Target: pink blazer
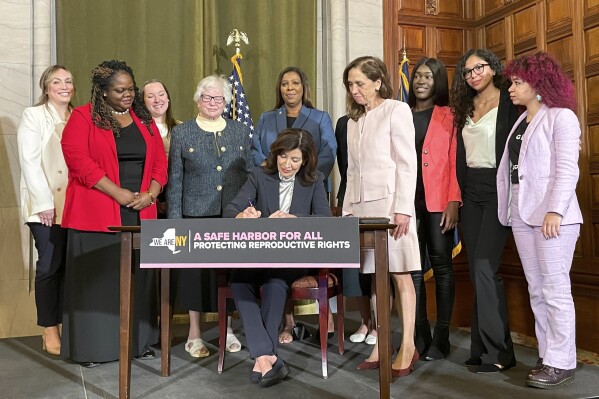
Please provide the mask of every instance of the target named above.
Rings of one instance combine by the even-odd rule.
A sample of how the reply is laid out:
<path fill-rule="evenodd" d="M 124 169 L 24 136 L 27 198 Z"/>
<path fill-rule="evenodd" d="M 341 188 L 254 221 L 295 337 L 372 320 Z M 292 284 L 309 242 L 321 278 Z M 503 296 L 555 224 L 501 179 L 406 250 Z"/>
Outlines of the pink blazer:
<path fill-rule="evenodd" d="M 456 175 L 456 148 L 457 140 L 456 131 L 453 123 L 454 119 L 449 107 L 435 106 L 423 145 L 422 154 L 422 174 L 425 191 L 426 208 L 430 212 L 443 212 L 450 201 L 457 201 L 461 203 L 461 194 Z"/>
<path fill-rule="evenodd" d="M 555 212 L 563 216 L 562 225 L 583 223 L 582 216 L 575 191 L 579 175 L 578 167 L 580 127 L 577 117 L 571 110 L 562 108 L 549 108 L 544 105 L 532 119 L 524 135 L 518 161 L 519 193 L 518 210 L 523 221 L 532 226 L 541 226 L 547 212 Z M 511 225 L 509 209 L 510 205 L 511 189 L 509 153 L 506 144 L 497 173 L 498 205 L 498 216 L 501 223 L 507 226 Z M 510 132 L 510 137 L 528 113 L 524 111 Z"/>

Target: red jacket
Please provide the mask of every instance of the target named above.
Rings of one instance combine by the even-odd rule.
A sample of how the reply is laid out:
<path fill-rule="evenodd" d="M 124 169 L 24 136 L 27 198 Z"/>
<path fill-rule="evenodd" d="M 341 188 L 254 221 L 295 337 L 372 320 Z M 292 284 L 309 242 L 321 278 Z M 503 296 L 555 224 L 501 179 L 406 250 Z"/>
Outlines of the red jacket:
<path fill-rule="evenodd" d="M 69 172 L 65 205 L 62 222 L 62 227 L 86 231 L 108 232 L 107 226 L 121 226 L 120 205 L 111 197 L 94 188 L 100 179 L 105 176 L 120 187 L 119 170 L 115 139 L 112 131 L 101 129 L 93 124 L 91 117 L 91 103 L 74 109 L 64 129 L 61 143 L 64 156 Z M 167 163 L 163 143 L 156 125 L 152 122 L 153 135 L 131 110 L 131 116 L 141 132 L 146 144 L 146 155 L 140 191 L 148 191 L 152 178 L 164 186 L 167 180 Z M 140 211 L 140 219 L 156 219 L 156 206 L 152 205 Z"/>
<path fill-rule="evenodd" d="M 422 175 L 425 192 L 426 207 L 429 212 L 443 212 L 450 201 L 457 201 L 461 203 L 461 194 L 456 175 L 456 146 L 457 142 L 456 133 L 453 123 L 454 119 L 449 107 L 435 106 L 423 145 L 422 154 Z"/>

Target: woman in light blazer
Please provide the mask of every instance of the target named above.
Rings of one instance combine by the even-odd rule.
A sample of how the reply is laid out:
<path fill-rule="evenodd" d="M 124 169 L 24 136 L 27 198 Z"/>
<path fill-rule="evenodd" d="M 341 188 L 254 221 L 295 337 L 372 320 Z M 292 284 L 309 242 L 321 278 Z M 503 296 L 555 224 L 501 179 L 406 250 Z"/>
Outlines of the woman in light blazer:
<path fill-rule="evenodd" d="M 455 279 L 452 267 L 452 258 L 455 228 L 458 220 L 458 209 L 461 203 L 461 195 L 456 175 L 456 134 L 453 115 L 448 105 L 449 96 L 446 67 L 436 58 L 423 58 L 414 66 L 414 72 L 410 81 L 408 100 L 414 118 L 416 150 L 418 161 L 418 173 L 415 198 L 415 206 L 418 223 L 418 234 L 422 266 L 426 261 L 427 256 L 434 274 L 437 318 L 433 336 L 431 336 L 430 326 L 427 316 L 427 295 L 422 270 L 411 272 L 416 294 L 416 348 L 425 360 L 443 359 L 450 351 L 449 328 L 453 307 L 455 292 Z"/>
<path fill-rule="evenodd" d="M 21 205 L 22 217 L 32 232 L 38 254 L 38 260 L 36 264 L 35 295 L 38 325 L 44 327 L 43 342 L 43 349 L 53 355 L 59 355 L 61 346 L 59 325 L 62 321 L 62 313 L 67 230 L 61 227 L 68 173 L 60 142 L 63 130 L 72 110 L 71 99 L 75 91 L 72 75 L 63 65 L 52 65 L 43 72 L 39 82 L 42 94 L 36 106 L 25 109 L 17 135 L 21 173 Z"/>
<path fill-rule="evenodd" d="M 576 363 L 575 328 L 575 312 L 569 275 L 582 218 L 575 191 L 579 175 L 578 165 L 580 125 L 575 113 L 576 103 L 573 84 L 570 79 L 547 53 L 541 52 L 512 60 L 504 73 L 512 82 L 509 91 L 513 103 L 527 108 L 512 129 L 498 169 L 497 177 L 498 199 L 498 217 L 502 224 L 511 226 L 529 288 L 531 306 L 535 317 L 535 330 L 538 341 L 539 359 L 526 378 L 526 385 L 538 388 L 556 388 L 572 382 Z"/>
<path fill-rule="evenodd" d="M 391 233 L 393 237 L 388 243 L 389 261 L 389 272 L 394 283 L 403 327 L 401 347 L 392 366 L 392 376 L 397 377 L 406 376 L 412 372 L 415 362 L 420 358 L 414 344 L 414 330 L 416 301 L 414 287 L 410 272 L 421 269 L 415 216 L 414 201 L 417 172 L 417 158 L 415 148 L 415 132 L 409 107 L 404 103 L 391 99 L 393 92 L 385 64 L 377 57 L 365 56 L 354 60 L 344 69 L 343 80 L 347 91 L 348 125 L 348 157 L 347 184 L 343 208 L 343 216 L 386 216 L 397 226 Z M 361 273 L 374 274 L 374 250 L 362 251 L 361 262 Z M 369 357 L 357 367 L 360 371 L 379 368 L 378 341 Z M 376 298 L 385 301 L 390 298 Z"/>

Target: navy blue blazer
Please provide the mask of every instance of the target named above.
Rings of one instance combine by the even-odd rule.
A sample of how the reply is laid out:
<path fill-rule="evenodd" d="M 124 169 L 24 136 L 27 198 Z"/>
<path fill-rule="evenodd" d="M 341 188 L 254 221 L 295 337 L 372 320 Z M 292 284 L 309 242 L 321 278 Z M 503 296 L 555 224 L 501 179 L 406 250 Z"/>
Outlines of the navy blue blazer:
<path fill-rule="evenodd" d="M 261 217 L 266 218 L 279 209 L 279 187 L 280 179 L 278 173 L 273 174 L 269 174 L 261 167 L 255 167 L 249 175 L 247 180 L 233 200 L 226 206 L 223 213 L 223 217 L 234 218 L 249 206 L 249 198 L 255 203 L 255 208 L 261 212 Z M 295 179 L 291 205 L 289 213 L 296 216 L 332 216 L 331 210 L 329 206 L 323 182 L 324 177 L 319 171 L 316 181 L 308 186 L 302 185 L 299 178 Z"/>
<path fill-rule="evenodd" d="M 303 105 L 299 114 L 292 127 L 304 129 L 310 133 L 314 142 L 317 152 L 317 169 L 323 173 L 326 180 L 333 169 L 337 147 L 336 141 L 331 119 L 328 113 L 314 108 L 309 108 Z M 261 116 L 255 133 L 252 138 L 252 156 L 254 165 L 260 166 L 270 153 L 270 146 L 275 140 L 278 134 L 287 128 L 287 118 L 285 104 L 280 109 L 264 112 Z"/>

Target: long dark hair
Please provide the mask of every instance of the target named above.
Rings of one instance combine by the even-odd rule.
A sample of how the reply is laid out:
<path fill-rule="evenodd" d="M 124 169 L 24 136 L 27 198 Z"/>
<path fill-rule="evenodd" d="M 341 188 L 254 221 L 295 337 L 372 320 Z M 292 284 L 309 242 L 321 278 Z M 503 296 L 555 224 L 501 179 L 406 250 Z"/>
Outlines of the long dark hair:
<path fill-rule="evenodd" d="M 430 68 L 433 75 L 434 82 L 433 91 L 433 102 L 435 106 L 447 106 L 449 102 L 449 94 L 447 72 L 444 64 L 436 58 L 423 58 L 418 61 L 414 67 L 412 76 L 411 76 L 409 84 L 408 104 L 412 109 L 416 104 L 416 97 L 413 88 L 414 77 L 420 66 L 425 65 Z"/>
<path fill-rule="evenodd" d="M 134 98 L 131 108 L 144 125 L 146 125 L 150 133 L 153 134 L 151 128 L 152 116 L 146 108 L 143 99 L 135 82 L 133 71 L 124 61 L 116 60 L 104 61 L 92 70 L 91 111 L 92 119 L 95 125 L 100 128 L 106 130 L 111 130 L 118 138 L 121 128 L 120 124 L 112 114 L 111 110 L 104 100 L 103 95 L 114 83 L 116 75 L 122 72 L 129 74 L 133 82 L 134 88 Z"/>
<path fill-rule="evenodd" d="M 503 84 L 502 72 L 503 68 L 499 59 L 493 52 L 485 49 L 471 49 L 463 55 L 458 64 L 455 72 L 450 93 L 450 106 L 454 114 L 454 124 L 459 131 L 464 127 L 467 116 L 473 117 L 474 105 L 473 100 L 477 93 L 473 88 L 468 85 L 464 76 L 465 68 L 465 64 L 468 58 L 474 55 L 480 58 L 488 63 L 490 68 L 496 73 L 493 79 L 494 86 L 501 89 Z"/>
<path fill-rule="evenodd" d="M 168 132 L 167 137 L 171 138 L 170 137 L 171 132 L 173 127 L 177 126 L 177 121 L 172 115 L 172 103 L 170 94 L 165 84 L 161 81 L 157 79 L 150 79 L 144 83 L 140 92 L 142 99 L 144 98 L 144 94 L 145 86 L 152 83 L 160 83 L 163 87 L 167 95 L 168 99 L 168 105 L 167 110 L 165 116 L 165 120 Z M 145 107 L 145 100 L 144 105 Z"/>
<path fill-rule="evenodd" d="M 383 61 L 376 57 L 370 56 L 364 56 L 355 59 L 346 66 L 343 75 L 343 80 L 346 90 L 346 100 L 348 115 L 352 120 L 356 121 L 366 112 L 364 106 L 356 103 L 350 92 L 348 80 L 349 71 L 355 68 L 359 69 L 367 78 L 373 81 L 381 79 L 381 85 L 379 89 L 378 94 L 381 98 L 386 99 L 392 98 L 393 94 L 393 88 L 390 82 L 386 66 Z"/>
<path fill-rule="evenodd" d="M 317 178 L 316 169 L 317 162 L 316 149 L 310 133 L 305 130 L 297 128 L 287 128 L 280 133 L 270 147 L 270 153 L 266 161 L 265 170 L 272 175 L 278 173 L 277 157 L 283 153 L 296 149 L 300 149 L 302 156 L 302 165 L 297 173 L 302 185 L 307 186 L 315 182 Z"/>
<path fill-rule="evenodd" d="M 311 99 L 311 94 L 310 87 L 308 81 L 307 75 L 298 67 L 294 66 L 288 66 L 281 71 L 278 77 L 275 92 L 276 97 L 275 110 L 278 109 L 285 104 L 283 97 L 281 93 L 281 83 L 284 75 L 289 72 L 294 72 L 298 74 L 300 78 L 302 86 L 303 91 L 302 100 L 302 105 L 308 108 L 314 108 Z"/>

